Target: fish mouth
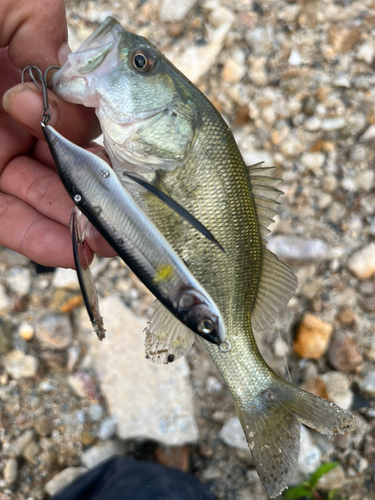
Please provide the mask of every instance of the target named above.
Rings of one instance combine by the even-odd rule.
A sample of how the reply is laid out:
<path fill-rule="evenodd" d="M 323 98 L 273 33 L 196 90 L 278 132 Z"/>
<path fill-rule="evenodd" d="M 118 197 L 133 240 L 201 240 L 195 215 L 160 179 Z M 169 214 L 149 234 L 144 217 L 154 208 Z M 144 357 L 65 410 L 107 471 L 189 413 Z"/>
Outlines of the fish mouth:
<path fill-rule="evenodd" d="M 76 52 L 69 54 L 67 62 L 56 72 L 53 75 L 49 83 L 49 88 L 62 98 L 71 103 L 82 104 L 89 107 L 96 107 L 98 103 L 98 98 L 91 88 L 90 81 L 93 76 L 90 73 L 95 69 L 95 74 L 94 78 L 99 78 L 107 73 L 108 67 L 112 67 L 116 58 L 116 66 L 119 62 L 117 48 L 121 38 L 122 31 L 122 27 L 115 19 L 108 17 L 100 27 L 89 37 L 83 42 Z"/>

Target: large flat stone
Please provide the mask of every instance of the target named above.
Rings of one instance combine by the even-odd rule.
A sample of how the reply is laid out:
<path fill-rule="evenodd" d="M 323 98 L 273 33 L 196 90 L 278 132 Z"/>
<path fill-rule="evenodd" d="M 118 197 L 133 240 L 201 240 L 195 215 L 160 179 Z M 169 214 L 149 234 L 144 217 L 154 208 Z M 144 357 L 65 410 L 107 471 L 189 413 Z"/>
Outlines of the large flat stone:
<path fill-rule="evenodd" d="M 111 415 L 118 421 L 117 434 L 121 439 L 139 438 L 152 439 L 170 445 L 180 445 L 198 440 L 198 431 L 193 412 L 193 397 L 189 377 L 189 368 L 184 358 L 168 365 L 156 365 L 145 359 L 144 336 L 143 331 L 147 322 L 145 318 L 139 318 L 114 295 L 101 300 L 100 306 L 106 329 L 106 337 L 101 343 L 93 334 L 89 339 L 90 356 L 100 382 L 102 391 L 107 399 Z"/>

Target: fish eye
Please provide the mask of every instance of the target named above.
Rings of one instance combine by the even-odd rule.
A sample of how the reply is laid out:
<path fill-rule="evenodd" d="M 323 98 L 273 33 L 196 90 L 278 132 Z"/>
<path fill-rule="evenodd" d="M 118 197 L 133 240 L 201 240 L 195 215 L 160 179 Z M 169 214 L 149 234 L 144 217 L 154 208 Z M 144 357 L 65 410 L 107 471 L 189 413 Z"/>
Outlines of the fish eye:
<path fill-rule="evenodd" d="M 148 72 L 152 70 L 154 67 L 155 63 L 155 59 L 152 54 L 151 54 L 145 50 L 141 49 L 138 49 L 133 53 L 132 58 L 132 63 L 134 67 L 140 71 L 144 72 Z"/>
<path fill-rule="evenodd" d="M 198 323 L 198 324 L 197 328 L 200 333 L 207 335 L 212 333 L 214 329 L 214 325 L 213 321 L 207 318 L 202 320 Z"/>

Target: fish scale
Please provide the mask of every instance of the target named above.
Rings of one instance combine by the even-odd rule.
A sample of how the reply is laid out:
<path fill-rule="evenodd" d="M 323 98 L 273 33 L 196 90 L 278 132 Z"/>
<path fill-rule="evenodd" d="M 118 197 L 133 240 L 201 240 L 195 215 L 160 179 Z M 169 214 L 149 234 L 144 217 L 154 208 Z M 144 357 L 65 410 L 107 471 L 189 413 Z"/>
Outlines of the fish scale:
<path fill-rule="evenodd" d="M 261 357 L 252 329 L 263 330 L 273 323 L 278 312 L 286 306 L 297 285 L 297 281 L 291 270 L 266 248 L 264 237 L 275 213 L 279 191 L 274 187 L 280 180 L 270 176 L 272 168 L 262 168 L 258 165 L 246 166 L 230 130 L 218 112 L 205 96 L 165 58 L 155 46 L 144 38 L 123 30 L 116 20 L 108 18 L 52 78 L 53 89 L 65 99 L 95 107 L 103 129 L 106 147 L 115 171 L 130 170 L 138 172 L 179 203 L 207 227 L 222 245 L 226 253 L 222 253 L 154 197 L 146 193 L 139 193 L 136 198 L 160 231 L 188 266 L 195 277 L 214 299 L 223 317 L 231 350 L 225 353 L 215 346 L 203 341 L 203 345 L 231 390 L 239 418 L 263 486 L 271 497 L 275 497 L 287 487 L 294 473 L 299 453 L 301 422 L 325 434 L 345 433 L 355 427 L 356 419 L 348 412 L 291 384 L 276 375 Z M 192 332 L 184 328 L 159 304 L 146 330 L 146 356 L 156 362 L 169 362 L 169 357 L 154 357 L 151 351 L 155 346 L 173 354 L 173 360 L 183 355 L 192 344 L 186 340 Z M 90 61 L 90 72 L 79 70 L 87 50 L 92 57 L 94 48 L 97 52 L 97 66 Z M 135 65 L 133 55 L 140 51 L 148 62 L 147 71 Z M 108 51 L 108 40 L 112 40 L 112 50 Z"/>

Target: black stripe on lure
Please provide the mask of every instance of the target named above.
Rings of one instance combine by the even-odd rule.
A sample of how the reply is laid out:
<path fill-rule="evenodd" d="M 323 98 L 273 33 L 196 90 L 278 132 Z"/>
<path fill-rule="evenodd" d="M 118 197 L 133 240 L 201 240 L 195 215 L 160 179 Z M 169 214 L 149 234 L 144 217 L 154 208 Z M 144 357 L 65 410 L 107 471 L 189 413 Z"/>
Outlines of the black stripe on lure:
<path fill-rule="evenodd" d="M 225 338 L 225 327 L 220 312 L 210 296 L 195 279 L 165 239 L 139 207 L 107 164 L 97 156 L 71 143 L 47 124 L 50 118 L 44 76 L 33 67 L 42 82 L 44 104 L 42 129 L 62 181 L 67 191 L 81 211 L 140 279 L 172 314 L 194 332 L 210 342 L 220 345 L 221 350 L 227 351 L 229 346 Z M 88 313 L 98 337 L 102 339 L 105 332 L 99 310 L 96 289 L 84 249 L 85 227 L 81 227 L 81 212 L 75 207 L 72 212 L 71 225 L 74 258 L 81 290 Z M 188 213 L 177 204 L 179 214 Z M 175 202 L 171 200 L 168 205 L 174 207 Z"/>

